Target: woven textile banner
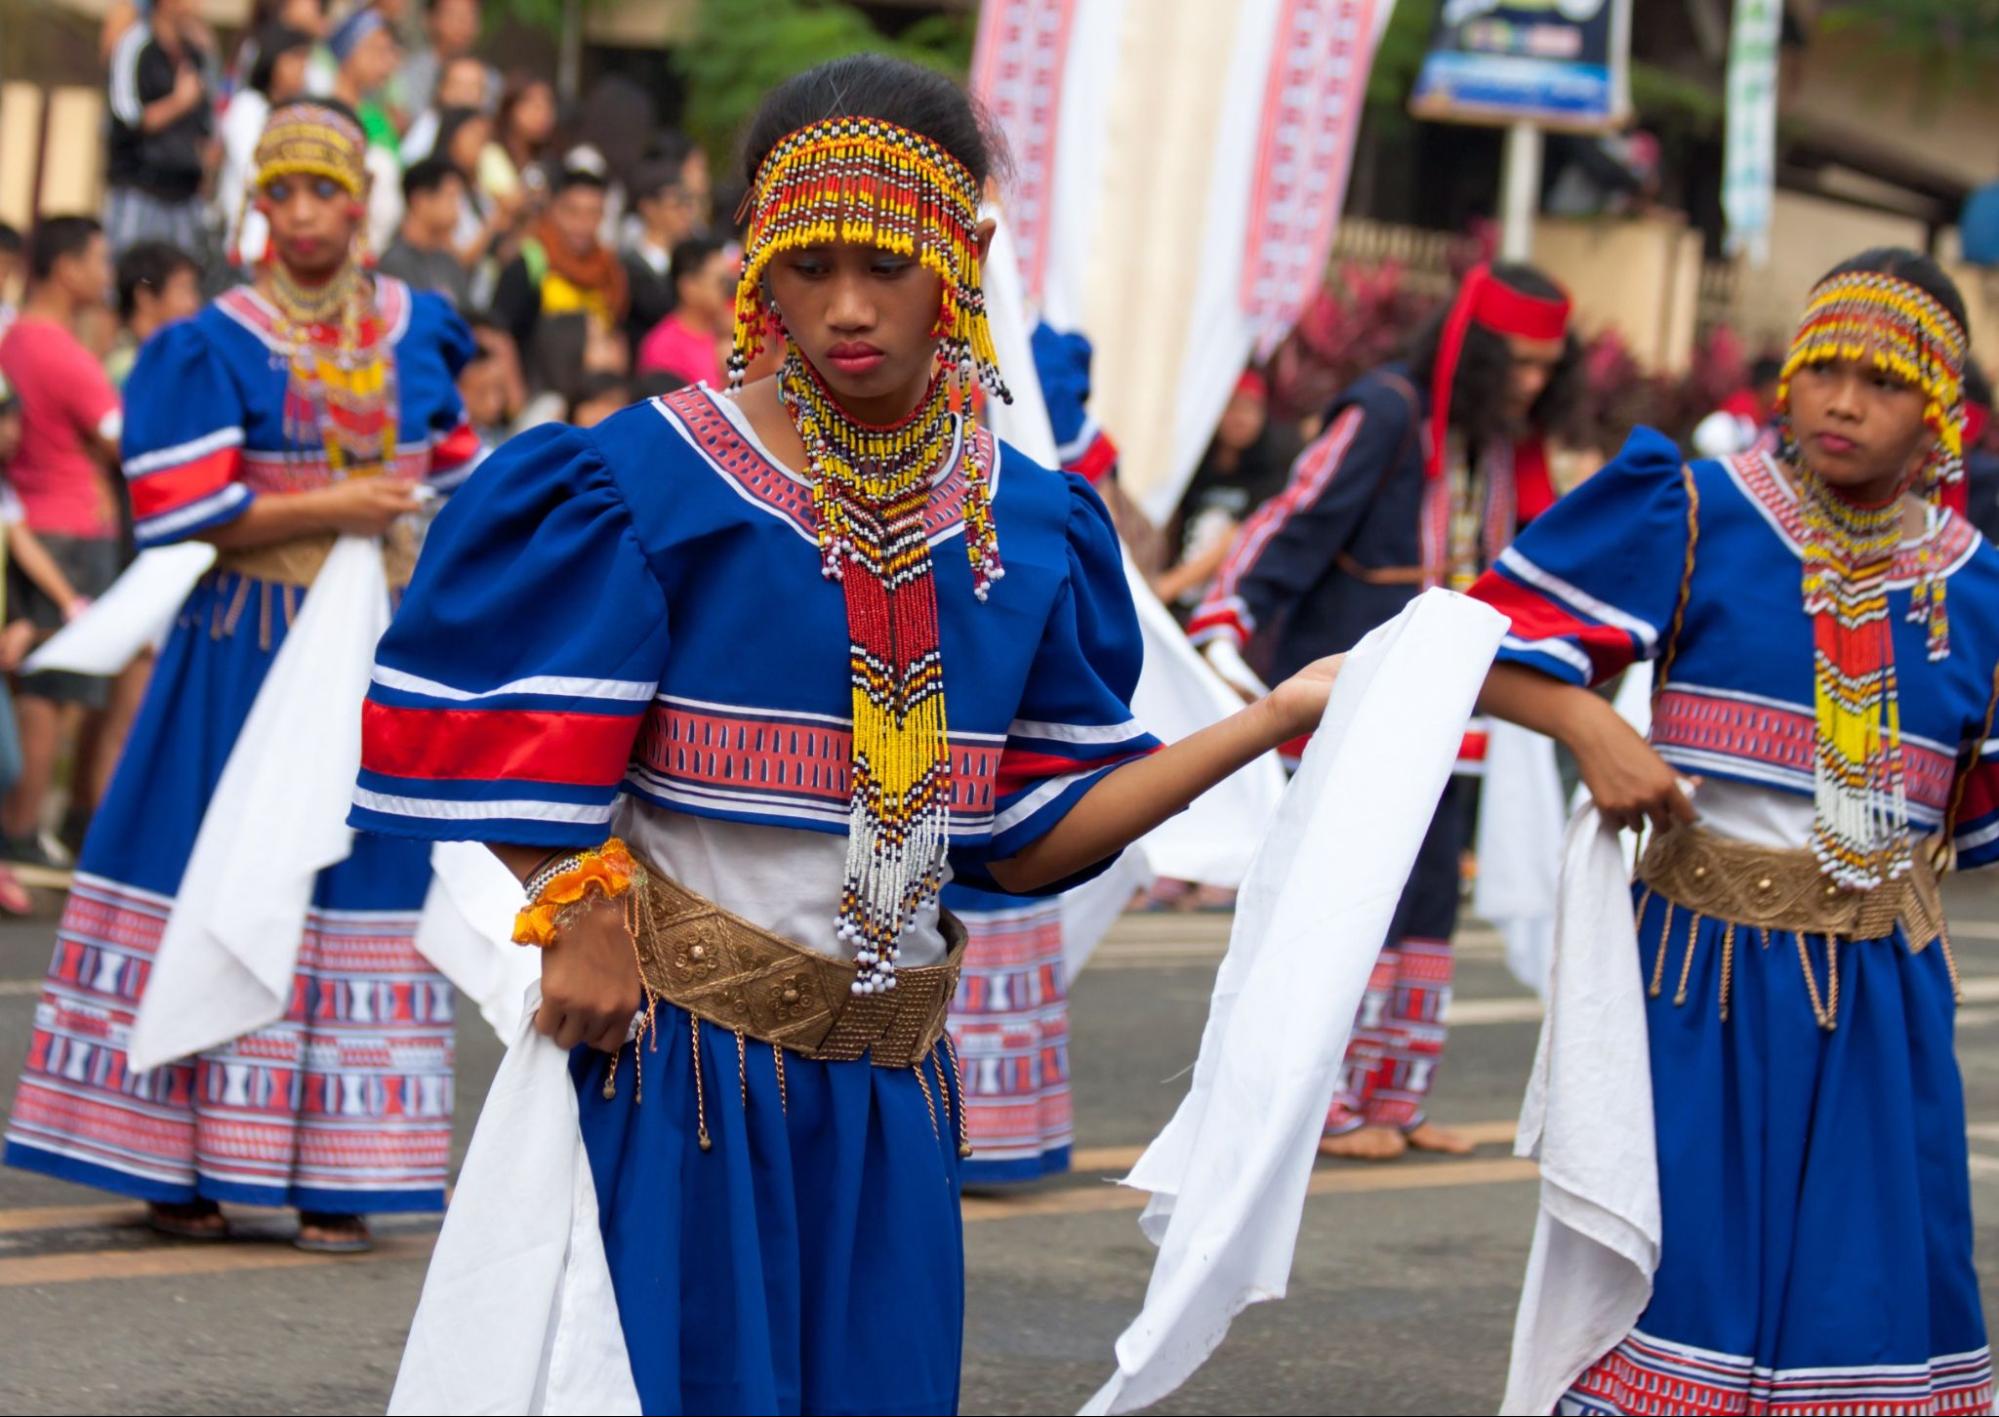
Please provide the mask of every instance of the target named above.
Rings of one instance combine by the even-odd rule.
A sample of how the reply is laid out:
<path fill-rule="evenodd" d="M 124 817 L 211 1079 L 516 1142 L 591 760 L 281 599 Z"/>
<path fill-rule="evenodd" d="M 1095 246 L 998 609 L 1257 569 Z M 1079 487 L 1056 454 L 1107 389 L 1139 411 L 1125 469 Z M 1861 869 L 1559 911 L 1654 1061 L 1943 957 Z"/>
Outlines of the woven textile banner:
<path fill-rule="evenodd" d="M 1008 140 L 1015 170 L 1003 196 L 1019 248 L 1026 290 L 1050 324 L 1087 333 L 1096 348 L 1095 412 L 1121 445 L 1124 486 L 1155 520 L 1168 516 L 1196 465 L 1242 366 L 1280 341 L 1318 288 L 1340 210 L 1374 50 L 1393 0 L 1051 0 L 985 0 L 972 73 L 974 89 Z"/>

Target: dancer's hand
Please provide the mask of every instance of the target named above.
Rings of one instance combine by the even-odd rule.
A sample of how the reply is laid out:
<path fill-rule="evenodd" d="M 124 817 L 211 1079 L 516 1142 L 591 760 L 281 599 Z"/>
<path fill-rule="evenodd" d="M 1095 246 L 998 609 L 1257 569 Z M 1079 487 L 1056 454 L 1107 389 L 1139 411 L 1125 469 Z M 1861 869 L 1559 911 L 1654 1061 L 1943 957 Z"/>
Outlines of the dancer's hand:
<path fill-rule="evenodd" d="M 1588 712 L 1563 738 L 1576 757 L 1583 781 L 1603 819 L 1621 829 L 1639 829 L 1648 818 L 1657 831 L 1695 820 L 1695 810 L 1676 773 L 1644 739 L 1608 703 L 1592 694 L 1585 697 L 1598 708 Z"/>
<path fill-rule="evenodd" d="M 633 942 L 620 904 L 600 901 L 561 929 L 554 944 L 542 948 L 542 1002 L 535 1020 L 535 1029 L 567 1050 L 582 1042 L 604 1052 L 614 1052 L 624 1041 L 644 998 Z"/>
<path fill-rule="evenodd" d="M 1330 693 L 1344 663 L 1344 654 L 1337 654 L 1322 658 L 1306 666 L 1282 682 L 1261 703 L 1273 719 L 1274 746 L 1314 731 L 1322 719 Z"/>
<path fill-rule="evenodd" d="M 348 478 L 310 494 L 320 499 L 315 511 L 322 517 L 326 526 L 335 531 L 364 536 L 382 536 L 399 517 L 418 511 L 421 504 L 418 493 L 410 483 L 384 476 Z"/>

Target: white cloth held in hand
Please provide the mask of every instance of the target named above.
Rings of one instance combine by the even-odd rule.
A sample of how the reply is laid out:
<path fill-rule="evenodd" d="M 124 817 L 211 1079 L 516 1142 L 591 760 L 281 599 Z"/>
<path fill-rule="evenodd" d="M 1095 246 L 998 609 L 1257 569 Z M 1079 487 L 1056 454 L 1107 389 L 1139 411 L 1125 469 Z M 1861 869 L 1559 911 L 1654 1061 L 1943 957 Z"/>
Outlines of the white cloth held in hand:
<path fill-rule="evenodd" d="M 1140 1224 L 1161 1247 L 1143 1310 L 1116 1343 L 1118 1371 L 1083 1410 L 1087 1413 L 1133 1412 L 1170 1394 L 1208 1358 L 1244 1306 L 1284 1295 L 1317 1145 L 1355 1014 L 1402 889 L 1454 762 L 1463 730 L 1505 628 L 1503 616 L 1464 597 L 1433 589 L 1350 652 L 1316 734 L 1266 833 L 1241 892 L 1228 952 L 1220 967 L 1189 1095 L 1124 1183 L 1154 1193 Z"/>
<path fill-rule="evenodd" d="M 100 598 L 30 655 L 22 666 L 25 673 L 57 671 L 103 676 L 120 674 L 141 652 L 161 646 L 191 591 L 216 560 L 216 548 L 204 542 L 187 542 L 143 551 Z"/>
<path fill-rule="evenodd" d="M 531 1028 L 540 999 L 538 982 L 525 996 L 514 1036 L 486 1099 L 429 1267 L 388 1410 L 396 1414 L 633 1414 L 641 1411 L 603 1246 L 594 1183 L 579 1128 L 579 1110 L 567 1052 Z"/>
<path fill-rule="evenodd" d="M 1566 835 L 1548 1004 L 1520 1120 L 1515 1151 L 1541 1163 L 1540 1207 L 1515 1327 L 1508 1383 L 1501 1411 L 1508 1414 L 1547 1414 L 1585 1369 L 1626 1337 L 1649 1301 L 1660 1252 L 1662 1231 L 1644 990 L 1628 876 L 1617 835 L 1587 803 L 1571 822 Z"/>
<path fill-rule="evenodd" d="M 379 546 L 372 538 L 344 535 L 336 542 L 262 684 L 204 815 L 133 1026 L 128 1052 L 134 1070 L 145 1070 L 204 1051 L 279 1020 L 288 1006 L 303 930 L 319 872 L 349 856 L 353 835 L 345 820 L 360 762 L 361 712 L 377 642 L 389 622 L 388 592 Z"/>
<path fill-rule="evenodd" d="M 417 950 L 472 1002 L 503 1043 L 516 1037 L 524 991 L 539 979 L 541 951 L 511 942 L 515 916 L 524 899 L 520 882 L 485 845 L 467 842 L 435 842 L 431 848 L 432 880 L 414 940 Z"/>
<path fill-rule="evenodd" d="M 1511 722 L 1490 720 L 1476 836 L 1478 872 L 1473 894 L 1473 913 L 1492 924 L 1503 937 L 1507 967 L 1518 981 L 1545 998 L 1557 903 L 1561 848 L 1566 817 L 1553 739 Z"/>

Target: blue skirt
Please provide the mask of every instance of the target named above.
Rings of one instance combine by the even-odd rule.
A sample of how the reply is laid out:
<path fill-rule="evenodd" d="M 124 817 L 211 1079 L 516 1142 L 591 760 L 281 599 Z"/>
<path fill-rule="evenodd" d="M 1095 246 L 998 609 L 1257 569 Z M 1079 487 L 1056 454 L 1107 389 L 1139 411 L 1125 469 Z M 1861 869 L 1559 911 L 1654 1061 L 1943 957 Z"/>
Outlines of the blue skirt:
<path fill-rule="evenodd" d="M 949 1061 L 938 1050 L 919 1072 L 854 1062 L 812 1062 L 703 1022 L 698 1027 L 699 1082 L 690 1016 L 662 1004 L 656 1043 L 643 1051 L 643 1097 L 636 1095 L 631 1049 L 619 1059 L 615 1097 L 603 1096 L 608 1059 L 585 1046 L 573 1054 L 581 1127 L 596 1186 L 609 1266 L 636 1385 L 646 1413 L 951 1413 L 957 1409 L 964 1306 L 963 1243 L 958 1201 L 958 1098 Z M 703 1122 L 712 1148 L 698 1145 Z"/>
<path fill-rule="evenodd" d="M 441 1210 L 451 1139 L 454 1000 L 450 986 L 416 951 L 413 937 L 431 876 L 427 843 L 359 834 L 349 858 L 320 874 L 300 947 L 290 1007 L 282 1020 L 212 1052 L 141 1073 L 128 1069 L 125 1045 L 194 840 L 231 750 L 305 594 L 299 588 L 215 572 L 196 585 L 161 653 L 123 756 L 80 854 L 7 1130 L 6 1163 L 158 1203 L 213 1200 L 346 1213 Z"/>
<path fill-rule="evenodd" d="M 1700 917 L 1638 887 L 1642 968 L 1652 985 L 1648 1019 L 1664 1242 L 1652 1299 L 1632 1334 L 1578 1379 L 1561 1410 L 1585 1413 L 1989 1412 L 1994 1395 L 1975 1268 L 1964 1102 L 1952 1041 L 1955 1003 L 1947 949 L 1939 943 L 1912 954 L 1903 936 L 1837 944 L 1837 999 L 1825 939 L 1793 934 Z M 1820 1025 L 1836 1003 L 1835 1028 Z"/>

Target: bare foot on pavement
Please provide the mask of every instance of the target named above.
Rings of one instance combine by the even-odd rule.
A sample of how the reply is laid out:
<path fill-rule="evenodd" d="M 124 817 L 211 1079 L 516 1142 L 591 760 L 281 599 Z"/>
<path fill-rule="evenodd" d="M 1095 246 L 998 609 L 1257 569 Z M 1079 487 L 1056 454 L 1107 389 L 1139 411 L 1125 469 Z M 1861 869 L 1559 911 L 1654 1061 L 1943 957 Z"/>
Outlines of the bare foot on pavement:
<path fill-rule="evenodd" d="M 1321 1155 L 1340 1158 L 1374 1161 L 1385 1161 L 1399 1158 L 1410 1144 L 1403 1133 L 1391 1127 L 1369 1125 L 1336 1135 L 1322 1137 L 1318 1148 Z"/>
<path fill-rule="evenodd" d="M 1471 1155 L 1475 1150 L 1475 1143 L 1465 1136 L 1425 1121 L 1404 1134 L 1408 1145 L 1412 1149 L 1452 1155 Z"/>

